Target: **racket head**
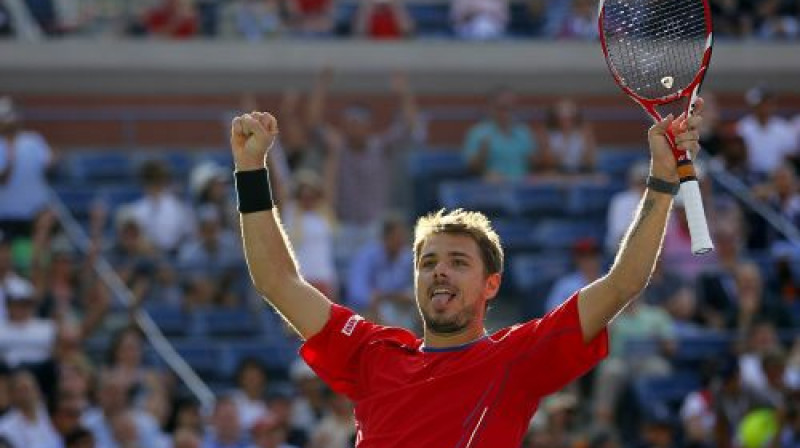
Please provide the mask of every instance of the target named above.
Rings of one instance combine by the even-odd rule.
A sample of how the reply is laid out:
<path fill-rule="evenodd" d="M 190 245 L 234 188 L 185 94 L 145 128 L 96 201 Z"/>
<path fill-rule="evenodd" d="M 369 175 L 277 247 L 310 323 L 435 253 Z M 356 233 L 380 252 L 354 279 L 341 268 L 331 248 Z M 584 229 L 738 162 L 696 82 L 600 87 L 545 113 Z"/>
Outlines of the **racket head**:
<path fill-rule="evenodd" d="M 598 29 L 601 44 L 607 64 L 617 85 L 630 97 L 642 106 L 654 119 L 659 120 L 669 112 L 676 116 L 683 112 L 689 112 L 689 108 L 700 88 L 710 62 L 713 43 L 713 34 L 710 8 L 707 0 L 601 0 L 599 4 Z"/>

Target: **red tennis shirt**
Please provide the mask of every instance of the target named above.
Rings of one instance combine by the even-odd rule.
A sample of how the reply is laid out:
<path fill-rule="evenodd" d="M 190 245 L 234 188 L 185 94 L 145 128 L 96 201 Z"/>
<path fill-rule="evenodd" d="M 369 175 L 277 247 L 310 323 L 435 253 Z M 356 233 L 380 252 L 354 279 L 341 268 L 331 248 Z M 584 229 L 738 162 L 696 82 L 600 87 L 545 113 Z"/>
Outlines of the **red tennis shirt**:
<path fill-rule="evenodd" d="M 608 354 L 608 338 L 606 329 L 588 344 L 583 341 L 576 294 L 565 303 L 542 318 L 506 328 L 466 345 L 442 349 L 427 348 L 409 331 L 370 323 L 346 308 L 333 304 L 330 317 L 324 328 L 302 345 L 301 355 L 317 374 L 335 391 L 346 395 L 354 401 L 358 448 L 514 448 L 519 446 L 541 398 L 558 390 L 589 370 Z"/>

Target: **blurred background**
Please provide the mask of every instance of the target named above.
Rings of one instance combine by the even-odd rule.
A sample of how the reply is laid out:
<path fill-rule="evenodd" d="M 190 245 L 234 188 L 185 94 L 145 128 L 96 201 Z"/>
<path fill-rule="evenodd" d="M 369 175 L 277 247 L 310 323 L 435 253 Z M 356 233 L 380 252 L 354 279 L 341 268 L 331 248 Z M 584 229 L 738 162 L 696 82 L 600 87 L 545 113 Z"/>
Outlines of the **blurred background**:
<path fill-rule="evenodd" d="M 501 293 L 489 315 L 490 330 L 543 315 L 607 270 L 644 189 L 648 117 L 614 85 L 603 60 L 596 33 L 596 0 L 0 0 L 0 447 L 188 447 L 333 448 L 353 446 L 352 403 L 328 390 L 296 355 L 300 342 L 251 288 L 238 235 L 228 135 L 231 118 L 242 111 L 267 110 L 277 115 L 282 134 L 269 159 L 276 200 L 305 277 L 326 295 L 381 323 L 421 330 L 414 303 L 410 238 L 416 216 L 444 207 L 477 209 L 489 214 L 506 247 L 506 263 Z M 716 252 L 703 258 L 693 258 L 679 200 L 651 286 L 613 322 L 610 359 L 562 392 L 543 400 L 526 439 L 525 447 L 797 447 L 800 443 L 800 200 L 800 2 L 788 0 L 711 0 L 717 45 L 704 88 L 706 106 L 700 178 Z"/>

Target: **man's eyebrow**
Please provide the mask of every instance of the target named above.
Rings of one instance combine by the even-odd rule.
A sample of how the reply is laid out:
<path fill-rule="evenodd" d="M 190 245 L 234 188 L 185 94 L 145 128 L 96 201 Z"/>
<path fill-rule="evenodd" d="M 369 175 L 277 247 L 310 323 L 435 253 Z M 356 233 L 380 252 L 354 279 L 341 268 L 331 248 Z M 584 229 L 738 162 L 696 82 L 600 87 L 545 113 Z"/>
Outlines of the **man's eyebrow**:
<path fill-rule="evenodd" d="M 469 254 L 465 252 L 457 251 L 449 251 L 448 254 L 449 255 L 453 257 L 460 257 L 469 258 L 473 258 L 472 255 Z"/>

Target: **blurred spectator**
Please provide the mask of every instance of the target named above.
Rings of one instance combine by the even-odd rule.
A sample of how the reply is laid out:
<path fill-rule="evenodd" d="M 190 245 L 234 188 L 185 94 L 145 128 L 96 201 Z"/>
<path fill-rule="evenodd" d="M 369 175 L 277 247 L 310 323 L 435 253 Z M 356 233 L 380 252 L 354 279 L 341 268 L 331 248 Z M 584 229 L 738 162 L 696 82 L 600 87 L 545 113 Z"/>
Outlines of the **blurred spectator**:
<path fill-rule="evenodd" d="M 39 388 L 34 377 L 29 371 L 19 370 L 12 375 L 12 397 L 13 409 L 0 419 L 0 434 L 8 440 L 14 448 L 40 447 L 45 448 L 57 448 L 62 445 L 58 435 L 53 427 L 40 394 Z"/>
<path fill-rule="evenodd" d="M 751 411 L 758 408 L 769 406 L 768 401 L 749 386 L 743 382 L 737 362 L 730 362 L 724 364 L 720 372 L 720 377 L 713 387 L 712 400 L 715 415 L 714 438 L 714 446 L 720 448 L 730 448 L 735 446 L 736 432 L 742 419 Z"/>
<path fill-rule="evenodd" d="M 747 145 L 745 141 L 740 135 L 733 133 L 726 133 L 719 138 L 719 152 L 715 160 L 723 168 L 729 173 L 735 176 L 747 186 L 752 187 L 762 182 L 765 177 L 765 173 L 757 172 L 753 170 L 749 161 L 749 157 Z"/>
<path fill-rule="evenodd" d="M 284 27 L 281 11 L 281 4 L 279 0 L 236 0 L 223 3 L 220 20 L 221 24 L 221 36 L 243 38 L 248 41 L 256 42 L 275 37 L 284 32 Z"/>
<path fill-rule="evenodd" d="M 511 90 L 504 88 L 492 94 L 489 99 L 489 117 L 469 129 L 464 142 L 463 154 L 471 172 L 491 181 L 521 180 L 542 164 L 540 160 L 548 152 L 539 147 L 529 127 L 525 124 L 516 120 L 513 113 L 517 102 L 516 96 Z"/>
<path fill-rule="evenodd" d="M 794 39 L 800 36 L 800 8 L 795 1 L 789 0 L 764 0 L 756 3 L 756 18 L 758 25 L 756 32 L 759 37 L 770 39 Z"/>
<path fill-rule="evenodd" d="M 328 154 L 328 143 L 318 126 L 320 122 L 325 100 L 326 90 L 323 85 L 329 84 L 334 73 L 329 69 L 324 69 L 319 75 L 305 105 L 301 104 L 302 95 L 296 91 L 286 90 L 282 95 L 278 112 L 282 123 L 275 149 L 279 149 L 291 173 L 304 169 L 320 173 L 324 171 Z M 280 179 L 284 182 L 288 183 L 288 179 Z M 315 124 L 311 120 L 320 120 Z"/>
<path fill-rule="evenodd" d="M 551 311 L 559 306 L 568 299 L 577 291 L 593 282 L 599 278 L 604 274 L 603 265 L 602 252 L 597 242 L 592 238 L 583 238 L 574 243 L 572 250 L 573 259 L 576 270 L 558 279 L 548 295 L 545 306 L 545 311 Z"/>
<path fill-rule="evenodd" d="M 759 391 L 765 390 L 767 386 L 767 382 L 763 368 L 763 358 L 768 353 L 781 350 L 780 341 L 774 324 L 767 320 L 759 320 L 749 327 L 743 329 L 744 345 L 739 356 L 739 367 L 741 372 L 742 382 L 754 390 Z"/>
<path fill-rule="evenodd" d="M 268 417 L 263 417 L 256 421 L 251 430 L 251 438 L 254 444 L 249 448 L 298 448 L 293 445 L 286 444 L 287 436 L 285 428 L 280 425 L 276 420 Z"/>
<path fill-rule="evenodd" d="M 629 168 L 627 173 L 628 189 L 614 194 L 609 203 L 607 218 L 607 230 L 605 242 L 606 253 L 611 255 L 616 254 L 620 244 L 637 209 L 645 189 L 646 180 L 649 173 L 649 164 L 645 161 L 641 161 L 636 163 Z"/>
<path fill-rule="evenodd" d="M 306 37 L 322 37 L 329 36 L 334 31 L 335 21 L 335 4 L 333 0 L 287 0 L 285 5 L 288 13 L 288 25 L 292 33 L 297 36 Z"/>
<path fill-rule="evenodd" d="M 48 172 L 54 165 L 54 158 L 50 146 L 39 133 L 23 129 L 18 112 L 11 97 L 0 97 L 0 230 L 10 239 L 30 236 L 35 218 L 45 207 L 49 199 L 47 176 Z"/>
<path fill-rule="evenodd" d="M 453 29 L 457 37 L 470 40 L 489 40 L 504 37 L 510 20 L 510 6 L 508 0 L 454 0 L 450 5 L 450 18 Z"/>
<path fill-rule="evenodd" d="M 286 387 L 279 387 L 274 389 L 268 394 L 267 401 L 267 406 L 272 414 L 268 417 L 272 420 L 272 424 L 280 429 L 279 431 L 287 444 L 299 446 L 307 446 L 309 435 L 306 431 L 296 426 L 292 422 L 292 418 L 294 394 L 290 388 Z"/>
<path fill-rule="evenodd" d="M 661 255 L 665 264 L 687 281 L 694 281 L 698 275 L 710 264 L 716 263 L 717 253 L 712 253 L 702 257 L 697 257 L 692 254 L 691 245 L 691 236 L 689 229 L 683 199 L 679 194 L 673 202 L 673 212 L 669 217 L 664 237 Z M 705 181 L 700 167 L 696 167 L 697 177 L 702 186 Z"/>
<path fill-rule="evenodd" d="M 573 39 L 592 40 L 597 39 L 598 35 L 597 22 L 597 0 L 572 0 L 569 11 L 564 18 L 556 37 L 563 39 Z"/>
<path fill-rule="evenodd" d="M 304 434 L 310 434 L 317 425 L 324 414 L 327 404 L 325 394 L 325 386 L 323 382 L 303 360 L 298 357 L 292 363 L 289 368 L 289 375 L 293 385 L 299 394 L 293 400 L 290 418 L 290 425 Z"/>
<path fill-rule="evenodd" d="M 335 220 L 321 178 L 313 171 L 301 168 L 293 177 L 294 184 L 291 199 L 280 208 L 282 220 L 304 278 L 326 296 L 334 301 L 338 296 L 338 280 L 335 265 L 333 246 L 334 242 Z"/>
<path fill-rule="evenodd" d="M 326 161 L 326 183 L 331 189 L 331 198 L 340 225 L 336 243 L 337 263 L 348 259 L 366 241 L 377 234 L 381 219 L 387 210 L 394 166 L 392 164 L 394 155 L 413 144 L 422 140 L 424 129 L 419 118 L 416 100 L 405 75 L 394 75 L 391 80 L 391 87 L 400 105 L 399 117 L 388 129 L 379 130 L 374 122 L 373 112 L 365 106 L 352 104 L 346 107 L 341 114 L 343 118 L 341 123 L 326 125 L 323 119 L 328 88 L 331 81 L 331 72 L 323 71 L 313 91 L 309 115 L 311 129 L 322 129 L 327 136 L 330 154 Z"/>
<path fill-rule="evenodd" d="M 19 278 L 6 280 L 4 294 L 6 299 L 7 321 L 0 324 L 0 353 L 4 362 L 9 366 L 28 365 L 34 365 L 42 363 L 50 359 L 56 332 L 56 325 L 51 319 L 40 319 L 35 316 L 36 312 L 35 291 L 32 284 L 26 280 Z"/>
<path fill-rule="evenodd" d="M 600 425 L 612 423 L 618 399 L 626 382 L 646 376 L 668 375 L 672 369 L 669 361 L 676 352 L 675 327 L 669 314 L 661 308 L 649 305 L 638 300 L 631 302 L 610 326 L 610 349 L 608 359 L 599 366 L 594 379 L 595 409 L 594 415 Z"/>
<path fill-rule="evenodd" d="M 211 426 L 207 431 L 205 440 L 203 441 L 202 448 L 247 448 L 246 438 L 240 424 L 238 409 L 233 398 L 229 396 L 224 396 L 217 399 L 215 405 L 213 415 L 211 419 Z"/>
<path fill-rule="evenodd" d="M 107 251 L 105 255 L 115 268 L 116 272 L 130 288 L 140 277 L 150 277 L 157 263 L 157 250 L 150 240 L 146 237 L 141 226 L 134 213 L 133 208 L 129 205 L 118 208 L 115 218 L 115 233 L 111 247 Z"/>
<path fill-rule="evenodd" d="M 313 433 L 308 448 L 348 448 L 353 446 L 353 438 L 355 435 L 355 423 L 352 404 L 345 396 L 331 392 L 329 412 L 322 420 Z"/>
<path fill-rule="evenodd" d="M 353 28 L 353 35 L 370 39 L 385 40 L 398 39 L 412 36 L 414 32 L 414 23 L 405 5 L 403 0 L 361 0 L 359 4 Z"/>
<path fill-rule="evenodd" d="M 142 19 L 144 29 L 148 34 L 166 38 L 179 39 L 184 39 L 195 37 L 199 32 L 200 23 L 197 8 L 196 10 L 195 0 L 160 0 L 154 7 L 147 11 Z"/>
<path fill-rule="evenodd" d="M 578 401 L 577 397 L 568 392 L 559 392 L 547 398 L 544 402 L 541 410 L 546 416 L 546 420 L 542 429 L 549 441 L 549 445 L 543 446 L 566 447 L 573 447 L 579 445 L 579 437 L 577 433 L 578 405 Z"/>
<path fill-rule="evenodd" d="M 162 448 L 162 435 L 156 421 L 152 415 L 131 407 L 130 394 L 131 389 L 128 380 L 117 372 L 105 372 L 100 376 L 96 392 L 96 406 L 86 411 L 82 417 L 82 424 L 93 434 L 97 448 L 128 448 L 120 445 L 123 441 L 116 438 L 120 436 L 126 439 L 134 432 L 137 438 L 139 446 Z M 123 418 L 115 420 L 115 417 L 128 412 Z M 131 420 L 135 428 L 131 431 Z"/>
<path fill-rule="evenodd" d="M 263 417 L 269 416 L 269 411 L 265 403 L 266 393 L 268 382 L 267 372 L 261 362 L 253 358 L 249 358 L 241 361 L 237 369 L 235 377 L 237 385 L 237 389 L 232 395 L 235 404 L 238 410 L 238 414 L 240 421 L 240 425 L 243 431 L 250 431 L 255 422 Z"/>
<path fill-rule="evenodd" d="M 740 120 L 737 125 L 737 132 L 745 141 L 748 151 L 748 160 L 752 171 L 763 174 L 768 174 L 776 170 L 787 157 L 796 156 L 798 149 L 793 131 L 789 123 L 783 118 L 776 115 L 776 96 L 764 86 L 756 86 L 747 91 L 745 99 L 751 109 L 751 113 Z"/>
<path fill-rule="evenodd" d="M 711 0 L 710 5 L 713 21 L 714 33 L 724 37 L 742 38 L 747 37 L 752 34 L 754 25 L 753 8 L 754 2 L 747 0 Z"/>
<path fill-rule="evenodd" d="M 703 122 L 698 131 L 700 135 L 700 144 L 705 154 L 711 157 L 715 157 L 719 155 L 720 151 L 720 141 L 723 136 L 732 133 L 728 130 L 731 126 L 726 122 L 722 120 L 721 110 L 716 95 L 712 92 L 706 90 L 703 93 L 704 106 L 703 107 Z"/>
<path fill-rule="evenodd" d="M 694 290 L 685 286 L 680 288 L 662 304 L 670 315 L 674 328 L 674 332 L 682 337 L 687 337 L 701 335 L 707 333 L 707 329 L 703 328 L 697 321 L 697 302 Z"/>
<path fill-rule="evenodd" d="M 788 162 L 783 162 L 771 174 L 771 181 L 758 195 L 767 202 L 771 207 L 796 228 L 800 228 L 800 184 L 794 166 Z M 784 236 L 770 226 L 768 240 L 773 250 L 779 250 L 785 246 L 791 251 L 791 245 Z M 795 245 L 794 250 L 799 250 Z"/>
<path fill-rule="evenodd" d="M 170 190 L 170 175 L 168 167 L 163 161 L 156 159 L 151 159 L 144 162 L 140 169 L 140 180 L 145 192 L 144 197 L 130 204 L 131 212 L 137 223 L 149 240 L 162 252 L 171 256 L 175 254 L 181 243 L 185 242 L 194 232 L 195 225 L 193 216 L 189 208 L 175 193 Z"/>
<path fill-rule="evenodd" d="M 713 444 L 713 432 L 715 425 L 715 417 L 713 397 L 713 389 L 719 380 L 718 371 L 723 363 L 717 359 L 704 361 L 699 371 L 701 384 L 699 389 L 691 392 L 684 397 L 680 408 L 679 415 L 683 430 L 686 445 L 697 448 L 711 448 Z"/>
<path fill-rule="evenodd" d="M 644 410 L 640 427 L 640 442 L 635 446 L 638 448 L 672 448 L 676 447 L 678 442 L 674 419 L 669 410 L 663 403 L 648 403 Z"/>
<path fill-rule="evenodd" d="M 784 423 L 779 438 L 780 448 L 797 448 L 800 444 L 800 403 L 790 403 L 787 409 Z"/>
<path fill-rule="evenodd" d="M 223 167 L 212 161 L 207 161 L 195 166 L 190 175 L 189 185 L 194 201 L 194 206 L 196 210 L 206 206 L 210 206 L 216 209 L 219 217 L 222 229 L 235 232 L 239 232 L 239 216 L 233 196 L 230 181 L 230 170 Z"/>
<path fill-rule="evenodd" d="M 201 413 L 201 406 L 196 400 L 188 398 L 178 398 L 173 404 L 171 414 L 166 427 L 169 432 L 176 434 L 182 431 L 187 431 L 194 434 L 203 434 L 204 428 L 203 417 Z"/>
<path fill-rule="evenodd" d="M 59 437 L 66 442 L 75 432 L 82 431 L 90 435 L 81 425 L 80 419 L 85 407 L 85 403 L 82 398 L 71 394 L 59 393 L 56 397 L 50 415 L 52 425 Z"/>
<path fill-rule="evenodd" d="M 677 296 L 683 294 L 683 290 L 687 287 L 688 283 L 668 265 L 664 263 L 662 259 L 657 259 L 647 290 L 643 291 L 640 299 L 649 304 L 659 306 L 664 306 Z M 693 299 L 695 294 L 692 294 Z"/>
<path fill-rule="evenodd" d="M 2 230 L 0 230 L 0 323 L 7 321 L 7 307 L 6 286 L 9 282 L 16 282 L 24 280 L 14 269 L 12 253 L 12 243 Z"/>
<path fill-rule="evenodd" d="M 106 370 L 117 376 L 128 385 L 130 395 L 138 405 L 142 403 L 148 394 L 159 394 L 163 392 L 158 371 L 144 366 L 143 353 L 143 338 L 140 332 L 134 327 L 126 327 L 116 332 L 112 337 L 106 359 Z"/>
<path fill-rule="evenodd" d="M 0 4 L 0 38 L 4 38 L 13 37 L 15 33 L 15 29 L 9 8 L 1 2 Z"/>
<path fill-rule="evenodd" d="M 174 432 L 172 444 L 172 448 L 201 448 L 201 444 L 202 442 L 199 436 L 194 432 L 187 429 L 179 429 Z"/>
<path fill-rule="evenodd" d="M 546 122 L 547 128 L 548 148 L 556 166 L 552 167 L 559 172 L 567 174 L 594 173 L 596 169 L 596 146 L 593 128 L 583 117 L 575 101 L 568 99 L 561 99 L 548 109 Z"/>
<path fill-rule="evenodd" d="M 243 261 L 241 245 L 237 241 L 234 233 L 222 228 L 218 208 L 206 205 L 197 211 L 198 229 L 197 234 L 183 244 L 178 253 L 178 266 L 181 271 L 181 276 L 194 293 L 192 302 L 185 305 L 193 306 L 204 306 L 212 304 L 236 305 L 238 301 L 232 288 Z"/>
<path fill-rule="evenodd" d="M 92 433 L 81 427 L 64 436 L 64 448 L 95 448 L 95 441 Z"/>
<path fill-rule="evenodd" d="M 369 310 L 382 324 L 397 326 L 414 330 L 416 326 L 416 304 L 414 298 L 413 268 L 414 264 L 412 249 L 410 244 L 408 225 L 401 216 L 390 216 L 384 220 L 381 239 L 366 244 L 354 257 L 350 266 L 346 291 L 348 305 L 357 310 Z"/>
<path fill-rule="evenodd" d="M 745 262 L 737 265 L 733 273 L 736 291 L 737 301 L 726 316 L 727 328 L 733 330 L 745 332 L 757 323 L 765 321 L 770 322 L 778 328 L 785 329 L 792 328 L 791 316 L 781 303 L 777 302 L 774 297 L 769 297 L 764 287 L 761 272 L 756 264 L 749 262 Z"/>

